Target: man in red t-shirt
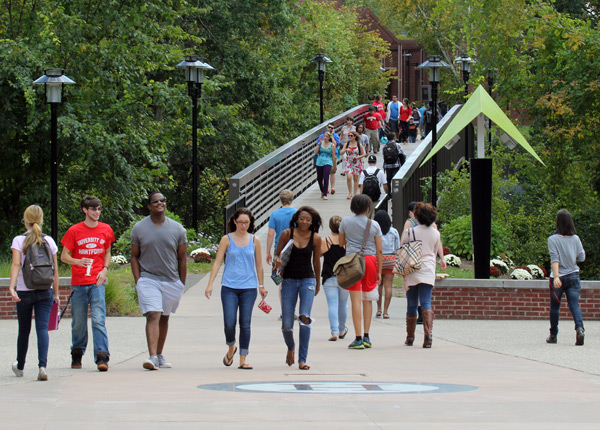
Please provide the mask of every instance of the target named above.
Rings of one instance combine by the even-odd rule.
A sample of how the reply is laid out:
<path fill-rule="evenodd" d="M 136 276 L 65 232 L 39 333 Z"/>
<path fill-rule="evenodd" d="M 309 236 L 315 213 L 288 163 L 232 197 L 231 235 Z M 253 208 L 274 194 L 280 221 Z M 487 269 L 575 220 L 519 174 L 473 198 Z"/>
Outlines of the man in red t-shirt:
<path fill-rule="evenodd" d="M 60 260 L 72 266 L 71 287 L 72 343 L 71 349 L 72 361 L 71 368 L 82 368 L 82 357 L 86 350 L 88 338 L 87 322 L 88 304 L 91 310 L 93 340 L 94 346 L 94 360 L 99 371 L 107 371 L 109 358 L 107 331 L 105 325 L 106 312 L 105 293 L 106 278 L 111 258 L 110 246 L 115 240 L 112 228 L 106 223 L 98 222 L 102 209 L 100 200 L 94 196 L 85 196 L 81 202 L 81 208 L 85 216 L 85 220 L 70 227 L 61 241 L 63 248 Z"/>
<path fill-rule="evenodd" d="M 377 108 L 377 113 L 380 115 L 383 122 L 382 126 L 379 130 L 379 135 L 380 141 L 384 135 L 386 130 L 385 125 L 386 119 L 387 121 L 387 116 L 385 107 L 381 100 L 382 100 L 382 96 L 378 94 L 379 95 L 376 95 L 373 103 L 371 104 Z"/>
<path fill-rule="evenodd" d="M 382 119 L 381 115 L 376 112 L 377 107 L 373 105 L 368 107 L 368 111 L 363 118 L 363 123 L 365 127 L 365 133 L 369 137 L 371 149 L 372 147 L 375 154 L 379 151 L 379 130 L 382 126 Z"/>

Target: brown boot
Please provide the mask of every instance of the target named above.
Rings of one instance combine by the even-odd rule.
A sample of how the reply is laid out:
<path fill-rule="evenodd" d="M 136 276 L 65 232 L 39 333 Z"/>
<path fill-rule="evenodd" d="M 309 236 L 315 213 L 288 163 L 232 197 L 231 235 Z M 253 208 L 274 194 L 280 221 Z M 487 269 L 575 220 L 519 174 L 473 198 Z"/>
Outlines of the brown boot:
<path fill-rule="evenodd" d="M 432 309 L 423 309 L 423 317 L 424 339 L 423 348 L 431 348 L 432 344 L 432 330 L 434 315 Z"/>
<path fill-rule="evenodd" d="M 410 346 L 412 346 L 414 342 L 416 325 L 417 325 L 417 316 L 411 316 L 407 315 L 406 318 L 406 326 L 407 336 L 405 341 L 405 345 Z"/>

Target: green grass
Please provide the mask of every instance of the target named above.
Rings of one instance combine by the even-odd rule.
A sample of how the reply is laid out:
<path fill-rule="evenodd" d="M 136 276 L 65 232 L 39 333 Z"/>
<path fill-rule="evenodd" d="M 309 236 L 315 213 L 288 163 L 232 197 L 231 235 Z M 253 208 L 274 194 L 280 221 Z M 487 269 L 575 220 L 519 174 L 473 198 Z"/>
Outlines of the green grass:
<path fill-rule="evenodd" d="M 462 279 L 474 279 L 474 272 L 472 268 L 472 264 L 467 265 L 463 265 L 463 268 L 459 268 L 453 267 L 448 266 L 445 272 L 441 272 L 441 270 L 438 266 L 435 273 L 445 273 L 449 275 L 449 278 Z M 395 275 L 393 283 L 393 288 L 398 289 L 403 289 L 403 280 L 402 276 Z M 402 292 L 402 297 L 405 294 Z"/>

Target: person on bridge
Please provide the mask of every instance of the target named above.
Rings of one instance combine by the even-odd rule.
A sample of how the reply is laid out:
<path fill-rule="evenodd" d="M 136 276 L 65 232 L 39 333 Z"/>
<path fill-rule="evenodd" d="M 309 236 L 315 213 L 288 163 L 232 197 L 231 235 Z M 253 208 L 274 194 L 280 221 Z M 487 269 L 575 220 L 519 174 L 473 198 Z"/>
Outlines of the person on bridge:
<path fill-rule="evenodd" d="M 344 217 L 340 225 L 339 242 L 340 246 L 345 246 L 347 254 L 360 253 L 366 232 L 367 238 L 363 252 L 365 261 L 365 273 L 362 279 L 349 288 L 352 310 L 353 324 L 356 338 L 347 348 L 352 349 L 360 349 L 371 348 L 372 345 L 369 334 L 372 316 L 372 302 L 378 299 L 377 287 L 381 279 L 383 258 L 382 253 L 382 232 L 378 223 L 368 218 L 372 205 L 372 201 L 367 195 L 359 194 L 352 198 L 350 209 L 356 215 Z"/>
<path fill-rule="evenodd" d="M 384 172 L 376 166 L 377 162 L 377 157 L 374 155 L 369 155 L 368 160 L 368 167 L 361 172 L 359 179 L 359 189 L 361 194 L 369 195 L 373 203 L 371 212 L 368 217 L 373 218 L 373 212 L 376 204 L 381 200 L 383 200 L 388 193 L 388 184 Z"/>
<path fill-rule="evenodd" d="M 384 127 L 383 117 L 377 112 L 377 107 L 370 105 L 368 111 L 363 118 L 363 122 L 365 126 L 366 132 L 369 137 L 370 142 L 373 152 L 376 153 L 379 151 L 379 130 Z"/>
<path fill-rule="evenodd" d="M 389 102 L 387 106 L 386 122 L 389 126 L 390 131 L 393 135 L 394 140 L 399 140 L 399 126 L 398 122 L 400 109 L 400 103 L 396 94 L 392 96 L 392 101 Z"/>
<path fill-rule="evenodd" d="M 436 256 L 441 248 L 440 232 L 433 226 L 437 217 L 437 211 L 432 205 L 420 202 L 415 205 L 414 214 L 419 224 L 404 231 L 401 240 L 401 245 L 414 240 L 422 241 L 422 264 L 420 269 L 404 277 L 403 282 L 406 290 L 407 306 L 406 320 L 407 334 L 405 345 L 412 346 L 414 342 L 417 319 L 417 309 L 419 301 L 423 310 L 423 317 L 424 339 L 423 348 L 432 348 L 432 328 L 434 316 L 431 304 L 431 298 L 436 276 Z M 446 271 L 446 264 L 442 256 L 440 263 L 442 270 Z"/>
<path fill-rule="evenodd" d="M 236 321 L 239 315 L 239 333 L 240 354 L 239 369 L 249 370 L 253 368 L 246 361 L 248 353 L 251 334 L 251 320 L 253 308 L 257 297 L 257 288 L 264 301 L 268 293 L 264 287 L 264 273 L 262 263 L 260 241 L 254 234 L 254 218 L 251 212 L 245 208 L 238 208 L 228 222 L 228 229 L 230 233 L 221 238 L 216 256 L 205 292 L 205 296 L 210 300 L 213 290 L 213 284 L 224 258 L 225 266 L 221 283 L 221 298 L 223 313 L 225 337 L 228 350 L 223 359 L 223 364 L 228 367 L 232 365 L 234 356 L 237 350 L 236 343 Z"/>
<path fill-rule="evenodd" d="M 409 103 L 408 98 L 404 98 L 400 107 L 399 121 L 400 129 L 400 135 L 399 139 L 402 143 L 406 143 L 408 139 L 409 135 L 409 125 L 410 117 L 412 117 L 412 109 Z"/>
<path fill-rule="evenodd" d="M 329 123 L 326 130 L 322 132 L 318 139 L 320 139 L 323 137 L 325 132 L 331 133 L 335 143 L 335 149 L 336 159 L 340 161 L 340 155 L 341 145 L 340 136 L 334 131 L 335 127 L 335 123 Z M 335 174 L 337 170 L 337 165 L 334 165 L 330 173 L 331 195 L 335 194 Z M 342 168 L 342 176 L 345 173 Z M 275 249 L 278 247 L 275 245 Z"/>
<path fill-rule="evenodd" d="M 327 201 L 328 197 L 330 172 L 336 165 L 335 143 L 330 132 L 325 132 L 322 139 L 320 138 L 315 148 L 314 153 L 316 157 L 315 164 L 318 184 L 321 192 L 321 198 Z"/>
<path fill-rule="evenodd" d="M 351 199 L 353 195 L 358 194 L 358 187 L 359 177 L 364 167 L 362 159 L 368 155 L 360 142 L 358 133 L 354 131 L 349 133 L 350 140 L 344 145 L 341 151 L 342 155 L 346 154 L 346 172 L 348 191 L 348 195 L 347 199 Z"/>
<path fill-rule="evenodd" d="M 575 324 L 576 336 L 576 345 L 584 345 L 584 339 L 585 333 L 579 301 L 581 289 L 578 262 L 585 261 L 585 252 L 580 239 L 577 235 L 572 217 L 568 210 L 562 209 L 557 213 L 556 228 L 556 233 L 549 237 L 547 242 L 551 261 L 551 271 L 549 283 L 550 287 L 550 335 L 546 341 L 552 344 L 557 343 L 558 326 L 562 294 L 566 295 L 569 307 Z"/>
<path fill-rule="evenodd" d="M 388 312 L 392 297 L 394 273 L 393 272 L 393 266 L 396 260 L 396 252 L 400 246 L 400 236 L 398 232 L 392 225 L 391 219 L 387 211 L 379 210 L 375 213 L 374 220 L 378 222 L 382 231 L 382 250 L 384 262 L 384 266 L 382 269 L 382 279 L 379 284 L 378 288 L 379 298 L 377 301 L 377 310 L 376 317 L 382 317 L 382 299 L 385 291 L 385 299 L 383 307 L 383 319 L 390 319 Z"/>
<path fill-rule="evenodd" d="M 363 124 L 359 124 L 356 128 L 356 132 L 359 134 L 360 140 L 360 141 L 365 149 L 365 151 L 368 155 L 371 151 L 371 147 L 369 139 L 369 136 L 365 133 L 365 129 Z"/>
<path fill-rule="evenodd" d="M 320 259 L 321 255 L 321 239 L 318 233 L 322 223 L 319 213 L 311 207 L 303 206 L 295 213 L 290 222 L 290 228 L 282 233 L 276 254 L 278 267 L 282 266 L 281 253 L 285 245 L 292 239 L 291 254 L 282 274 L 282 331 L 284 340 L 287 346 L 286 362 L 290 367 L 295 361 L 295 346 L 293 329 L 296 304 L 299 298 L 299 314 L 298 319 L 300 328 L 298 358 L 299 370 L 309 370 L 310 366 L 306 364 L 312 324 L 313 320 L 310 316 L 314 298 L 320 290 L 320 279 L 319 275 L 321 267 Z"/>

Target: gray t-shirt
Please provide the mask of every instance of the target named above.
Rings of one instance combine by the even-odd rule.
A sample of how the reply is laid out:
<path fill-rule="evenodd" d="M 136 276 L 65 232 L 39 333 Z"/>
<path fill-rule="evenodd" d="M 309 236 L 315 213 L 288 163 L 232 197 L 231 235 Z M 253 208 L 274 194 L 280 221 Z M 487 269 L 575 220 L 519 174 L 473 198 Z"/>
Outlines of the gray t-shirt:
<path fill-rule="evenodd" d="M 165 221 L 162 225 L 158 226 L 154 224 L 149 216 L 134 225 L 131 232 L 131 243 L 140 247 L 140 254 L 139 261 L 141 277 L 145 277 L 161 281 L 175 281 L 180 279 L 178 267 L 177 252 L 179 246 L 187 242 L 186 231 L 183 226 L 169 217 L 165 217 Z"/>
<path fill-rule="evenodd" d="M 355 253 L 360 252 L 368 219 L 365 215 L 357 215 L 355 216 L 344 217 L 340 225 L 339 231 L 345 235 L 346 239 L 346 254 Z M 378 223 L 373 220 L 371 226 L 364 250 L 364 255 L 376 255 L 375 237 L 382 237 L 382 232 Z"/>
<path fill-rule="evenodd" d="M 559 263 L 559 276 L 563 276 L 572 273 L 579 272 L 579 268 L 576 263 L 585 261 L 585 253 L 580 239 L 577 235 L 567 236 L 562 236 L 555 234 L 548 238 L 548 246 L 550 257 L 550 263 L 557 262 Z M 551 277 L 554 276 L 551 269 Z"/>

